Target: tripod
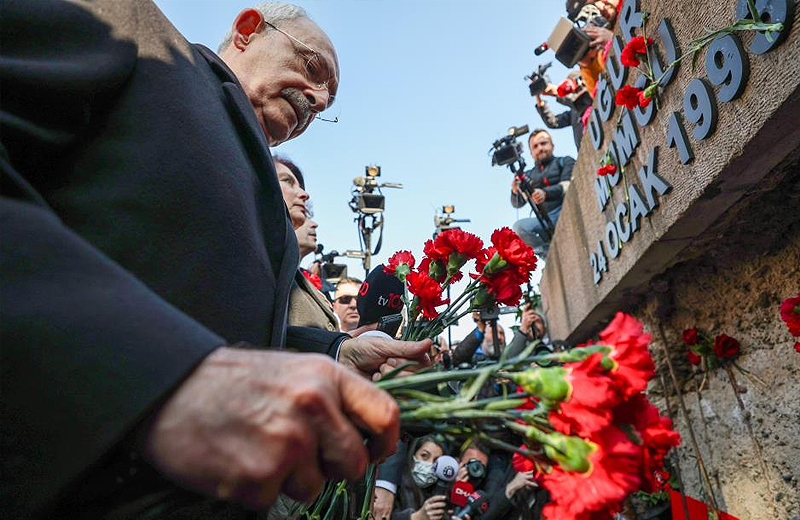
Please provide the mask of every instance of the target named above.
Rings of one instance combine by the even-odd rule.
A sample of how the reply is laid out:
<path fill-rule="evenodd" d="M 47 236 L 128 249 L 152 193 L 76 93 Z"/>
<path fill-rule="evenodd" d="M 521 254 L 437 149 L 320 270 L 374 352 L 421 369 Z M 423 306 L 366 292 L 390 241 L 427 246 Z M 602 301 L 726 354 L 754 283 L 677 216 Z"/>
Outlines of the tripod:
<path fill-rule="evenodd" d="M 538 206 L 531 198 L 529 194 L 533 189 L 528 178 L 524 175 L 525 163 L 523 158 L 521 157 L 508 165 L 511 170 L 519 181 L 519 185 L 518 196 L 522 197 L 525 202 L 530 206 L 538 221 L 542 229 L 545 238 L 547 242 L 552 241 L 553 232 L 555 226 L 547 214 L 540 210 Z"/>

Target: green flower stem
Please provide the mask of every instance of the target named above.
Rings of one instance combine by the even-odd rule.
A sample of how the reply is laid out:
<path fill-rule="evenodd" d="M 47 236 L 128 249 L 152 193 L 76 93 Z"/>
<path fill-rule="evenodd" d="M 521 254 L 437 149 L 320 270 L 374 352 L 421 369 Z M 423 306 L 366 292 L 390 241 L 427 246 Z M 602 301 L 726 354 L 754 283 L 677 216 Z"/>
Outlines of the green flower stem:
<path fill-rule="evenodd" d="M 375 481 L 377 476 L 377 465 L 371 463 L 368 467 L 365 477 L 365 495 L 360 514 L 359 520 L 366 520 L 369 514 L 374 492 Z"/>
<path fill-rule="evenodd" d="M 485 434 L 479 434 L 478 437 L 487 444 L 501 450 L 520 454 L 530 460 L 534 460 L 539 458 L 540 453 L 513 445 Z"/>

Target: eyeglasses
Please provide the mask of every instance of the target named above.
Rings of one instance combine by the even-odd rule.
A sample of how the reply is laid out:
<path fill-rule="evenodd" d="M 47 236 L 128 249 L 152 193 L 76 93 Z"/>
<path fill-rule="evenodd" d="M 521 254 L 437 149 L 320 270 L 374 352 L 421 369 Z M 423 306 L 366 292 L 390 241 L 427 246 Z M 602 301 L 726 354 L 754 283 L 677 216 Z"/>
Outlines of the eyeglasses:
<path fill-rule="evenodd" d="M 344 295 L 335 299 L 336 302 L 339 303 L 343 305 L 349 305 L 355 298 L 356 300 L 356 296 L 348 295 Z"/>
<path fill-rule="evenodd" d="M 303 68 L 305 76 L 312 85 L 318 90 L 326 90 L 328 93 L 328 102 L 325 108 L 329 108 L 335 102 L 335 95 L 331 93 L 329 85 L 333 76 L 327 62 L 317 50 L 302 41 L 268 21 L 264 20 L 265 24 L 288 38 L 294 43 L 307 51 L 308 55 L 298 52 L 298 55 L 305 60 Z M 318 115 L 314 118 L 329 122 L 338 123 L 338 116 L 332 120 L 325 119 Z"/>

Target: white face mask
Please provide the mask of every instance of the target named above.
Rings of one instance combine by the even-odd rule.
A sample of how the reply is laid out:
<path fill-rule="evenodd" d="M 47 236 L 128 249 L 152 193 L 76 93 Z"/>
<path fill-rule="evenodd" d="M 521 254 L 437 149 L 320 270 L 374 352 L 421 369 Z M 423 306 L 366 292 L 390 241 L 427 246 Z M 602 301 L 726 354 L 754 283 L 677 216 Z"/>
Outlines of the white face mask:
<path fill-rule="evenodd" d="M 434 469 L 434 465 L 432 462 L 428 462 L 421 460 L 415 458 L 413 467 L 411 472 L 413 481 L 421 488 L 425 488 L 435 483 L 437 479 Z"/>

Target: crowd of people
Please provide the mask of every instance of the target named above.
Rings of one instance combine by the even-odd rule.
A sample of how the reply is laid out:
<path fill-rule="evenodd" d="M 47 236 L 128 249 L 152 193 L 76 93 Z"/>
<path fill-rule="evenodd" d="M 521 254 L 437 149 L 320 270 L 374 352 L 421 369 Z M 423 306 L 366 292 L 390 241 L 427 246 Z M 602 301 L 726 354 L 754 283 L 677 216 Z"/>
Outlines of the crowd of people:
<path fill-rule="evenodd" d="M 340 69 L 333 43 L 300 7 L 269 2 L 240 12 L 217 52 L 186 41 L 151 2 L 9 2 L 2 4 L 3 44 L 0 49 L 2 212 L 3 473 L 16 478 L 3 484 L 4 517 L 134 518 L 147 516 L 152 498 L 189 489 L 168 518 L 245 518 L 248 509 L 313 498 L 325 479 L 359 476 L 368 464 L 395 453 L 380 466 L 373 510 L 376 520 L 439 520 L 455 511 L 450 497 L 434 493 L 432 466 L 443 455 L 459 459 L 458 479 L 489 496 L 484 519 L 533 519 L 545 500 L 530 471 L 484 445 L 453 446 L 437 436 L 398 439 L 397 403 L 368 381 L 391 363 L 412 360 L 422 365 L 446 359 L 449 367 L 470 366 L 520 351 L 534 338 L 553 350 L 543 315 L 527 303 L 513 332 L 475 313 L 475 329 L 458 343 L 406 342 L 361 336 L 377 323 L 358 303 L 367 293 L 361 279 L 344 278 L 325 293 L 317 262 L 304 270 L 299 263 L 317 250 L 317 232 L 304 172 L 288 156 L 272 155 L 269 148 L 301 135 L 316 116 L 334 103 Z M 549 132 L 535 129 L 528 142 L 536 165 L 525 173 L 533 190 L 528 195 L 555 224 L 572 174 L 573 158 L 555 156 Z M 543 95 L 554 95 L 570 109 L 555 116 L 540 97 L 536 106 L 548 128 L 571 126 L 578 142 L 585 122 L 585 98 L 573 94 L 592 90 L 611 37 L 607 28 L 590 33 L 594 40 L 568 98 L 551 84 Z M 543 256 L 548 248 L 539 219 L 518 220 L 514 229 Z M 572 0 L 569 11 L 593 3 L 613 24 L 616 2 Z M 520 208 L 519 181 L 514 181 L 511 204 Z M 480 395 L 497 395 L 514 389 L 486 387 Z"/>

